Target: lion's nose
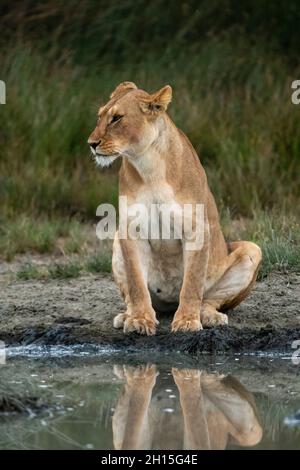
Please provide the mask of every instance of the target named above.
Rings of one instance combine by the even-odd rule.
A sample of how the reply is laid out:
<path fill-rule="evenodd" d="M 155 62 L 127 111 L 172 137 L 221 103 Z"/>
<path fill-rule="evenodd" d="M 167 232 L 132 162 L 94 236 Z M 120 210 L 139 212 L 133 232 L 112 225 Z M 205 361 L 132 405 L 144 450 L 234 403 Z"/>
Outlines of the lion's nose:
<path fill-rule="evenodd" d="M 97 146 L 101 144 L 101 140 L 97 140 L 99 141 L 94 141 L 90 142 L 90 141 L 88 142 L 91 147 L 95 150 L 96 150 Z"/>

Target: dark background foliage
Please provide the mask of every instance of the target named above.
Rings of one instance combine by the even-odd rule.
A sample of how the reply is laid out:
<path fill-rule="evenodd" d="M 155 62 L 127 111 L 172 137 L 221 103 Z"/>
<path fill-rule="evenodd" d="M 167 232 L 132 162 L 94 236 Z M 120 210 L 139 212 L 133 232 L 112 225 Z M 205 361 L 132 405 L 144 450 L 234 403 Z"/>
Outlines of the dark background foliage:
<path fill-rule="evenodd" d="M 89 154 L 86 140 L 95 123 L 97 107 L 106 100 L 113 88 L 122 81 L 130 79 L 146 90 L 153 91 L 168 83 L 173 87 L 174 97 L 170 110 L 171 116 L 192 141 L 205 167 L 222 216 L 225 231 L 232 237 L 240 236 L 268 242 L 275 236 L 277 245 L 284 246 L 286 238 L 295 244 L 300 237 L 299 227 L 295 221 L 299 216 L 300 174 L 300 134 L 299 119 L 300 107 L 291 103 L 291 82 L 300 78 L 299 56 L 300 32 L 300 6 L 298 1 L 238 0 L 156 0 L 151 2 L 144 0 L 105 1 L 101 0 L 35 1 L 0 0 L 0 78 L 7 83 L 7 104 L 0 107 L 0 196 L 1 200 L 0 227 L 0 252 L 6 253 L 44 246 L 46 251 L 49 244 L 36 240 L 30 244 L 36 224 L 51 231 L 51 240 L 69 233 L 69 224 L 95 219 L 96 207 L 103 201 L 117 204 L 117 164 L 105 172 L 96 171 Z M 21 233 L 26 242 L 9 245 Z"/>

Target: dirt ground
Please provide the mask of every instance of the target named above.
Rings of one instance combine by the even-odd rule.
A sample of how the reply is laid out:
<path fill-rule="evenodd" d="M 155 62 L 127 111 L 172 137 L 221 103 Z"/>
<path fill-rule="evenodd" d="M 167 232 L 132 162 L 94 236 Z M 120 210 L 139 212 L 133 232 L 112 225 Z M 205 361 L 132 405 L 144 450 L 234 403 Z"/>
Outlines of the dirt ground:
<path fill-rule="evenodd" d="M 24 260 L 20 260 L 14 263 L 2 263 L 0 270 L 0 340 L 12 345 L 37 344 L 65 344 L 90 343 L 110 347 L 128 352 L 146 351 L 167 352 L 177 351 L 195 355 L 207 352 L 253 352 L 262 351 L 293 352 L 291 345 L 293 340 L 300 339 L 300 274 L 292 273 L 287 274 L 273 273 L 265 280 L 257 283 L 253 293 L 238 307 L 229 313 L 229 325 L 193 333 L 170 333 L 170 325 L 173 315 L 157 315 L 160 323 L 155 337 L 146 337 L 136 334 L 124 335 L 122 331 L 112 328 L 113 317 L 124 310 L 124 305 L 111 275 L 99 275 L 85 274 L 78 278 L 62 280 L 42 280 L 16 281 L 13 273 Z"/>

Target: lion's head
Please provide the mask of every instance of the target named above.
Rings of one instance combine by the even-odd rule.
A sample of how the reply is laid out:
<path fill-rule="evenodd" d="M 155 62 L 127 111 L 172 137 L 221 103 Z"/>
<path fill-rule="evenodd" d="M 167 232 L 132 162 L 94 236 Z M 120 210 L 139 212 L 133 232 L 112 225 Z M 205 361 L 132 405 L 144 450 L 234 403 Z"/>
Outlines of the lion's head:
<path fill-rule="evenodd" d="M 150 146 L 155 142 L 165 124 L 164 118 L 164 114 L 172 97 L 172 91 L 171 87 L 167 85 L 155 93 L 151 94 L 137 88 L 135 84 L 131 82 L 122 82 L 111 95 L 108 103 L 101 107 L 98 112 L 98 119 L 97 124 L 90 136 L 88 140 L 92 153 L 98 163 L 101 167 L 110 165 L 117 157 L 121 156 L 134 159 L 145 153 Z"/>

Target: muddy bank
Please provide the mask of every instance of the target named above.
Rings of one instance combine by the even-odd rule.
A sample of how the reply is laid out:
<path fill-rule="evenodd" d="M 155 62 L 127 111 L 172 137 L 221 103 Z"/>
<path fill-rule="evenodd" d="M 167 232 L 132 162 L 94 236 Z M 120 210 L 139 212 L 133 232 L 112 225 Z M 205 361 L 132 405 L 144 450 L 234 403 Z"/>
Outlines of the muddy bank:
<path fill-rule="evenodd" d="M 237 308 L 229 313 L 229 326 L 208 329 L 195 333 L 170 333 L 171 315 L 158 316 L 160 323 L 155 337 L 142 337 L 136 334 L 124 335 L 122 331 L 112 328 L 113 317 L 124 310 L 124 305 L 117 289 L 110 275 L 97 275 L 87 274 L 76 279 L 64 280 L 48 280 L 16 281 L 9 276 L 4 269 L 0 275 L 1 298 L 0 303 L 0 339 L 10 345 L 39 344 L 75 344 L 91 343 L 123 350 L 127 352 L 146 351 L 166 352 L 177 351 L 195 355 L 208 352 L 245 352 L 272 351 L 292 353 L 291 342 L 300 338 L 300 275 L 295 273 L 285 274 L 274 273 L 265 280 L 258 283 L 251 296 Z"/>

